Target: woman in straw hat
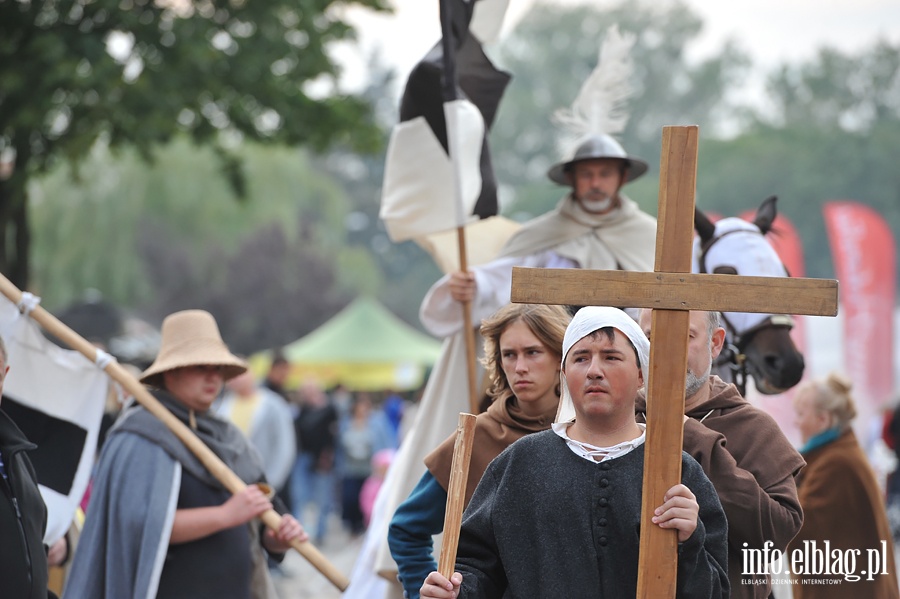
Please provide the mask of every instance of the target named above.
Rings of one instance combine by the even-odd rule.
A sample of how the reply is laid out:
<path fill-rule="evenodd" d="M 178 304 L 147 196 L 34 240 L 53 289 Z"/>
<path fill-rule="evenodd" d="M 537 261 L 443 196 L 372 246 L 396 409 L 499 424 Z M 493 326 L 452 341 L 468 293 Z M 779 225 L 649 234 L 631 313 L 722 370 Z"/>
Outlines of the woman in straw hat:
<path fill-rule="evenodd" d="M 274 597 L 262 548 L 279 557 L 294 539 L 307 540 L 305 531 L 291 515 L 283 515 L 280 530 L 262 532 L 255 518 L 274 506 L 256 483 L 264 481 L 263 468 L 257 453 L 236 427 L 208 413 L 225 381 L 247 370 L 245 363 L 230 352 L 222 340 L 215 320 L 207 311 L 191 310 L 174 313 L 163 321 L 161 348 L 155 361 L 141 376 L 141 381 L 151 387 L 152 394 L 201 439 L 236 474 L 248 485 L 245 490 L 232 496 L 166 426 L 140 405 L 125 410 L 111 431 L 102 451 L 83 535 L 65 591 L 65 597 L 117 598 L 124 597 Z"/>

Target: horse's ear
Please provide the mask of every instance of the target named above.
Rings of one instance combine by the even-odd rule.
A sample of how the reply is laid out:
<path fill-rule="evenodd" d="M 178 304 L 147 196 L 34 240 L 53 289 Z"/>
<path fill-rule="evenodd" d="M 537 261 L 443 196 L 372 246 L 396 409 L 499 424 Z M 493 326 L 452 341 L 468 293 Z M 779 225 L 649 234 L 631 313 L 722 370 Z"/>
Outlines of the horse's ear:
<path fill-rule="evenodd" d="M 760 230 L 763 234 L 767 234 L 771 229 L 774 221 L 777 215 L 777 207 L 776 209 L 777 196 L 773 195 L 764 200 L 757 211 L 756 215 L 753 222 Z"/>
<path fill-rule="evenodd" d="M 705 244 L 713 238 L 715 233 L 715 225 L 702 211 L 695 207 L 694 223 L 702 244 Z"/>

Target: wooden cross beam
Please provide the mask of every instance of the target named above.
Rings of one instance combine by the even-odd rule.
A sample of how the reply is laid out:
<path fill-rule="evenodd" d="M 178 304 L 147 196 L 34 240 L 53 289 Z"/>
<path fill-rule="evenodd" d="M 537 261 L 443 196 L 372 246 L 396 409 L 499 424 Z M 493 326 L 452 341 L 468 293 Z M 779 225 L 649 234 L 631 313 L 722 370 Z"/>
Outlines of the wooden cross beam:
<path fill-rule="evenodd" d="M 835 316 L 837 312 L 837 281 L 706 274 L 690 274 L 691 263 L 698 136 L 697 126 L 663 128 L 655 267 L 654 273 L 560 269 L 513 268 L 512 302 L 579 305 L 599 305 L 653 309 L 651 324 L 653 333 L 647 387 L 647 430 L 643 484 L 638 597 L 655 599 L 675 597 L 677 566 L 677 532 L 650 525 L 650 519 L 669 488 L 681 482 L 681 453 L 683 442 L 684 395 L 690 310 L 753 312 Z"/>

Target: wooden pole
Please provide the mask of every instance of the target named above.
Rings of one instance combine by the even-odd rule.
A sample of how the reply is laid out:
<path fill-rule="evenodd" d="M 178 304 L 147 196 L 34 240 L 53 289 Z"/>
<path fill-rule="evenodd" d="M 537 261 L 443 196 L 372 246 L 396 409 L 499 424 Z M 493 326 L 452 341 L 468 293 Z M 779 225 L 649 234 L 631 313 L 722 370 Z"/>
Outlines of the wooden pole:
<path fill-rule="evenodd" d="M 104 371 L 133 395 L 141 405 L 165 424 L 203 464 L 216 479 L 233 495 L 241 491 L 248 486 L 183 423 L 164 406 L 132 375 L 117 362 L 113 361 L 104 366 Z M 92 362 L 96 362 L 97 348 L 40 306 L 36 306 L 30 315 L 33 320 L 69 347 L 79 352 Z M 293 541 L 292 546 L 342 592 L 349 586 L 349 580 L 339 571 L 309 542 Z M 17 305 L 21 302 L 23 293 L 4 276 L 0 273 L 0 292 Z M 277 530 L 281 522 L 281 516 L 273 510 L 268 510 L 259 517 L 270 529 Z"/>
<path fill-rule="evenodd" d="M 445 511 L 445 517 L 442 546 L 437 570 L 444 576 L 449 579 L 454 572 L 463 510 L 465 498 L 466 486 L 474 438 L 476 417 L 472 414 L 460 413 L 454 448 L 448 492 L 448 498 Z"/>
<path fill-rule="evenodd" d="M 440 0 L 439 6 L 442 34 L 442 65 L 444 70 L 442 80 L 442 96 L 445 106 L 458 98 L 455 58 L 456 50 L 452 33 L 452 0 Z M 462 192 L 462 177 L 457 140 L 457 133 L 445 111 L 445 126 L 448 150 L 453 166 L 456 218 L 458 223 L 457 230 L 459 269 L 464 272 L 468 272 L 466 239 L 465 235 Z M 470 302 L 462 302 L 463 328 L 467 360 L 467 375 L 470 409 L 473 413 L 479 413 L 479 402 L 477 384 L 475 333 L 472 323 Z"/>
<path fill-rule="evenodd" d="M 676 597 L 678 531 L 650 524 L 655 508 L 662 504 L 666 491 L 681 481 L 681 462 L 689 321 L 690 313 L 685 310 L 654 310 L 652 314 L 652 330 L 656 333 L 652 342 L 647 387 L 647 421 L 642 498 L 642 527 L 640 537 L 637 597 L 657 599 Z M 693 219 L 699 131 L 697 126 L 663 128 L 655 271 L 667 273 L 689 273 L 691 269 Z"/>
<path fill-rule="evenodd" d="M 471 303 L 467 301 L 462 303 L 463 317 L 463 332 L 465 340 L 467 372 L 467 376 L 470 410 L 474 415 L 480 412 L 477 382 L 476 359 L 476 338 L 471 316 Z M 458 227 L 457 232 L 460 270 L 464 272 L 468 270 L 465 234 L 465 227 Z"/>

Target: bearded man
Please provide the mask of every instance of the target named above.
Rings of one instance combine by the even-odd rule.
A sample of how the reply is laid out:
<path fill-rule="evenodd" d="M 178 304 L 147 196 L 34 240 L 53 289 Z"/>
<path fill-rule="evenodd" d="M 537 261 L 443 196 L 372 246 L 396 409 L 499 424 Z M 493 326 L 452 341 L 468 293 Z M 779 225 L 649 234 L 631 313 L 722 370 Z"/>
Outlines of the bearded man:
<path fill-rule="evenodd" d="M 555 183 L 571 187 L 553 210 L 528 222 L 511 237 L 497 259 L 487 264 L 448 274 L 435 283 L 425 297 L 420 308 L 420 317 L 424 326 L 435 336 L 445 337 L 460 331 L 462 318 L 457 302 L 471 301 L 472 322 L 480 322 L 510 301 L 512 267 L 517 266 L 553 268 L 579 268 L 608 270 L 653 271 L 655 256 L 656 220 L 620 191 L 623 186 L 644 174 L 648 168 L 647 162 L 630 154 L 609 134 L 590 134 L 578 145 L 572 156 L 554 165 L 547 175 Z"/>
<path fill-rule="evenodd" d="M 747 402 L 733 385 L 710 373 L 712 363 L 722 350 L 725 334 L 718 312 L 691 311 L 690 316 L 683 444 L 683 449 L 697 460 L 715 487 L 728 521 L 728 571 L 733 598 L 768 598 L 771 592 L 771 576 L 742 572 L 744 551 L 762 549 L 767 540 L 775 544 L 769 547 L 783 552 L 801 527 L 803 519 L 795 478 L 805 463 L 771 416 Z M 645 308 L 640 315 L 640 325 L 646 335 L 651 336 L 651 310 Z M 646 422 L 646 399 L 642 394 L 636 402 L 637 422 Z"/>

